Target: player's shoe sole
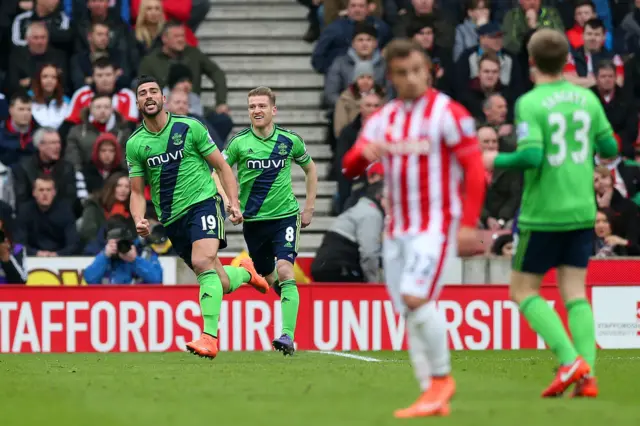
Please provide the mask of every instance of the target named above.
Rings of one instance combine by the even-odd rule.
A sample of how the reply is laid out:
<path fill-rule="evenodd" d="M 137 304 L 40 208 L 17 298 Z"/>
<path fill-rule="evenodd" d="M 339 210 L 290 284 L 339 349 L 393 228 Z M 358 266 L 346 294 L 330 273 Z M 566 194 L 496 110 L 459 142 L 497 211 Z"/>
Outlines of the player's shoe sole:
<path fill-rule="evenodd" d="M 213 359 L 218 355 L 218 350 L 217 339 L 213 337 L 203 333 L 200 338 L 194 341 L 187 343 L 186 348 L 190 353 L 207 359 Z"/>
<path fill-rule="evenodd" d="M 284 335 L 279 338 L 273 341 L 272 345 L 275 350 L 282 352 L 284 356 L 292 356 L 295 351 L 295 347 L 293 341 L 286 335 Z"/>
<path fill-rule="evenodd" d="M 553 381 L 549 387 L 543 391 L 541 396 L 545 398 L 559 397 L 563 395 L 566 390 L 572 385 L 579 382 L 582 379 L 589 374 L 590 370 L 589 366 L 580 355 L 572 364 L 560 367 Z"/>
<path fill-rule="evenodd" d="M 270 286 L 264 277 L 260 276 L 255 269 L 252 259 L 247 258 L 240 260 L 240 266 L 249 272 L 251 278 L 248 284 L 255 288 L 258 291 L 263 294 L 266 294 L 269 290 Z"/>
<path fill-rule="evenodd" d="M 574 390 L 572 394 L 572 398 L 595 398 L 599 395 L 599 391 L 596 378 L 588 376 L 576 383 Z"/>

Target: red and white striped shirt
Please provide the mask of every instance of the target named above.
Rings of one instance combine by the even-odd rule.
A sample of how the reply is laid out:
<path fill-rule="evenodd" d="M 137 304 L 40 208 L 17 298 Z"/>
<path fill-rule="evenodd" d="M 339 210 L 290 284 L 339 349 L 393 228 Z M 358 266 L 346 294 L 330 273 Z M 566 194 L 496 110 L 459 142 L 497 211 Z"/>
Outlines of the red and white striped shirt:
<path fill-rule="evenodd" d="M 114 110 L 120 114 L 127 121 L 138 122 L 139 113 L 135 94 L 131 89 L 124 88 L 113 94 L 112 103 Z M 75 91 L 70 103 L 70 112 L 66 120 L 79 125 L 82 121 L 81 113 L 83 109 L 89 107 L 95 93 L 92 86 L 86 85 Z"/>
<path fill-rule="evenodd" d="M 387 224 L 387 233 L 393 237 L 424 232 L 441 231 L 447 236 L 451 220 L 463 217 L 463 225 L 476 227 L 484 196 L 484 169 L 475 132 L 475 122 L 466 109 L 442 93 L 429 89 L 417 100 L 411 103 L 398 100 L 391 101 L 371 116 L 365 124 L 353 149 L 344 159 L 345 174 L 357 175 L 363 164 L 359 153 L 367 143 L 385 143 L 387 148 L 387 155 L 382 158 L 389 215 L 390 219 Z M 475 181 L 473 187 L 476 194 L 465 194 L 463 203 L 461 192 L 464 171 L 465 185 L 469 169 L 474 171 L 468 175 Z"/>

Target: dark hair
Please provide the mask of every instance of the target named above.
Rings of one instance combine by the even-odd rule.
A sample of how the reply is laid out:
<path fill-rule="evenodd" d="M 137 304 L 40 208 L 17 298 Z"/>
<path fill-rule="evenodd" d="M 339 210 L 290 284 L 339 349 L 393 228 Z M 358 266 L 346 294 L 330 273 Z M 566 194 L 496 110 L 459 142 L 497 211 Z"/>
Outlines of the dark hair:
<path fill-rule="evenodd" d="M 579 8 L 584 6 L 588 6 L 591 7 L 594 12 L 596 11 L 595 4 L 590 0 L 576 0 L 574 4 L 574 11 Z"/>
<path fill-rule="evenodd" d="M 40 180 L 45 182 L 49 182 L 53 183 L 55 189 L 56 186 L 55 181 L 51 175 L 49 174 L 41 174 L 40 173 L 34 182 L 34 188 L 35 186 L 35 181 Z"/>
<path fill-rule="evenodd" d="M 353 41 L 359 34 L 366 34 L 376 39 L 378 38 L 376 27 L 371 24 L 365 21 L 355 23 L 352 39 Z"/>
<path fill-rule="evenodd" d="M 136 95 L 137 97 L 138 90 L 141 85 L 148 83 L 156 83 L 160 89 L 161 87 L 159 80 L 152 76 L 146 75 L 142 75 L 138 77 L 136 85 Z"/>
<path fill-rule="evenodd" d="M 93 70 L 100 69 L 104 69 L 110 67 L 114 69 L 115 71 L 116 67 L 112 61 L 107 57 L 101 57 L 96 59 L 93 63 Z"/>
<path fill-rule="evenodd" d="M 606 59 L 605 59 L 598 62 L 597 62 L 595 70 L 596 70 L 596 75 L 598 74 L 600 70 L 612 70 L 616 75 L 616 67 L 612 60 Z"/>
<path fill-rule="evenodd" d="M 431 17 L 423 17 L 421 18 L 417 18 L 412 20 L 409 25 L 407 30 L 407 34 L 408 38 L 412 38 L 424 28 L 430 28 L 435 31 L 435 20 Z"/>
<path fill-rule="evenodd" d="M 592 18 L 585 23 L 585 30 L 587 26 L 594 30 L 601 29 L 605 32 L 606 32 L 604 22 L 599 18 Z"/>
<path fill-rule="evenodd" d="M 465 6 L 465 13 L 467 13 L 471 10 L 477 9 L 479 7 L 480 3 L 483 3 L 485 8 L 487 8 L 491 10 L 491 7 L 490 0 L 467 0 Z"/>
<path fill-rule="evenodd" d="M 512 234 L 505 234 L 501 235 L 494 239 L 493 243 L 491 246 L 491 253 L 498 256 L 502 256 L 502 251 L 508 243 L 513 243 L 514 239 Z"/>
<path fill-rule="evenodd" d="M 110 100 L 111 102 L 112 97 L 111 95 L 104 93 L 95 93 L 90 102 L 90 104 L 92 104 L 97 100 L 101 98 L 106 98 Z"/>
<path fill-rule="evenodd" d="M 115 202 L 115 190 L 119 180 L 122 178 L 126 178 L 127 174 L 123 172 L 115 172 L 108 177 L 105 182 L 103 187 L 97 195 L 98 200 L 101 207 L 106 211 L 110 211 L 113 206 Z M 125 207 L 128 211 L 129 207 L 129 203 L 125 201 Z"/>
<path fill-rule="evenodd" d="M 176 85 L 182 82 L 187 81 L 193 83 L 193 73 L 189 67 L 182 63 L 176 63 L 170 66 L 167 79 L 167 83 L 168 87 L 172 90 Z"/>
<path fill-rule="evenodd" d="M 170 29 L 175 28 L 183 28 L 184 26 L 181 22 L 174 20 L 169 20 L 165 25 L 162 31 L 163 36 L 167 34 Z"/>
<path fill-rule="evenodd" d="M 53 99 L 55 99 L 59 106 L 62 104 L 63 97 L 62 76 L 62 72 L 55 64 L 51 63 L 46 63 L 39 68 L 36 74 L 36 77 L 32 80 L 32 84 L 33 98 L 36 102 L 41 104 L 46 102 L 45 95 L 41 80 L 42 74 L 45 68 L 52 68 L 56 70 L 57 82 L 56 86 L 53 92 Z"/>
<path fill-rule="evenodd" d="M 19 101 L 23 103 L 31 103 L 31 99 L 29 96 L 27 91 L 23 89 L 20 89 L 15 92 L 14 92 L 10 98 L 9 104 L 10 106 L 14 106 L 17 101 Z"/>
<path fill-rule="evenodd" d="M 110 27 L 108 23 L 103 21 L 101 22 L 95 22 L 91 23 L 90 28 L 90 32 L 94 32 L 95 28 L 98 26 L 103 26 L 110 30 Z"/>

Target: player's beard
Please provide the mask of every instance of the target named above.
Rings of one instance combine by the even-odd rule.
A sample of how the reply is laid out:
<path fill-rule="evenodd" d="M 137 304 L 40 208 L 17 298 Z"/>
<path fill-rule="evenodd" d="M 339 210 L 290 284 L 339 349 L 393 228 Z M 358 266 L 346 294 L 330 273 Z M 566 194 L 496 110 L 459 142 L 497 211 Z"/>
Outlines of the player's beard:
<path fill-rule="evenodd" d="M 144 118 L 155 118 L 162 110 L 163 112 L 163 102 L 161 101 L 158 102 L 154 101 L 156 105 L 156 111 L 152 113 L 147 113 L 146 110 L 147 105 L 145 104 L 141 110 L 141 112 Z"/>

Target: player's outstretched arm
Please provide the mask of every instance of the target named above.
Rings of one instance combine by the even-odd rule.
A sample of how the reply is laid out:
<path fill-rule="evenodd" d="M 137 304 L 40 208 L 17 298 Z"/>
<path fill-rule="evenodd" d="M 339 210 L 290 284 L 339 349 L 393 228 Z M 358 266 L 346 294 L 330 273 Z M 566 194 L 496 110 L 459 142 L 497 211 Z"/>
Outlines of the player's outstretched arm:
<path fill-rule="evenodd" d="M 210 166 L 213 167 L 220 178 L 221 182 L 221 186 L 229 200 L 229 206 L 230 220 L 235 224 L 242 222 L 242 216 L 240 210 L 238 195 L 238 187 L 232 170 L 225 160 L 220 151 L 216 149 L 205 157 Z"/>
<path fill-rule="evenodd" d="M 136 225 L 136 230 L 140 236 L 145 237 L 149 235 L 149 222 L 145 219 L 146 209 L 146 200 L 144 194 L 144 178 L 140 177 L 130 177 L 131 192 L 130 199 L 130 211 Z"/>
<path fill-rule="evenodd" d="M 313 160 L 301 167 L 305 173 L 306 189 L 306 196 L 305 205 L 301 217 L 301 224 L 302 228 L 307 227 L 311 222 L 315 207 L 315 202 L 317 194 L 317 185 L 318 183 L 317 168 Z"/>

